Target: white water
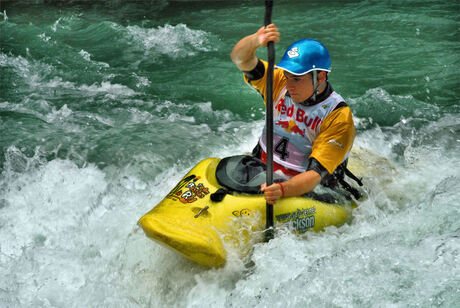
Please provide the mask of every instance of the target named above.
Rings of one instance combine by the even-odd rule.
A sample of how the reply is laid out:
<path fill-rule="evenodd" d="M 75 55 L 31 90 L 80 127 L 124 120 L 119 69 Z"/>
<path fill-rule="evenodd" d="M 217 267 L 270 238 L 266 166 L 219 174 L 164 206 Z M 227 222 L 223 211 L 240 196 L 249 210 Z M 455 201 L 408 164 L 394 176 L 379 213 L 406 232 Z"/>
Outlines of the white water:
<path fill-rule="evenodd" d="M 68 81 L 54 65 L 33 59 L 34 50 L 27 49 L 27 57 L 0 53 L 0 67 L 14 71 L 30 95 L 18 102 L 0 101 L 1 111 L 17 111 L 22 114 L 30 114 L 48 123 L 57 123 L 67 131 L 90 135 L 76 119 L 88 117 L 111 127 L 142 123 L 158 127 L 179 136 L 191 133 L 178 152 L 197 158 L 165 164 L 164 153 L 175 149 L 167 135 L 161 141 L 157 152 L 144 151 L 133 156 L 132 163 L 102 167 L 85 163 L 85 153 L 70 150 L 67 160 L 58 155 L 59 146 L 50 152 L 37 147 L 34 155 L 25 156 L 26 149 L 8 146 L 0 179 L 0 307 L 371 307 L 459 307 L 460 297 L 460 159 L 459 120 L 454 116 L 436 117 L 439 107 L 415 101 L 412 96 L 392 96 L 380 88 L 369 90 L 359 98 L 347 100 L 355 107 L 366 109 L 380 120 L 390 117 L 395 126 L 363 130 L 358 133 L 356 145 L 386 158 L 392 166 L 363 161 L 369 173 L 366 179 L 370 197 L 355 210 L 352 224 L 300 236 L 282 232 L 269 244 L 257 244 L 252 255 L 253 267 L 247 269 L 241 261 L 232 256 L 224 268 L 209 270 L 193 263 L 147 239 L 135 222 L 156 204 L 197 161 L 208 156 L 223 157 L 250 151 L 255 144 L 263 122 L 244 123 L 228 110 L 213 110 L 211 102 L 195 102 L 192 106 L 160 98 L 156 101 L 136 101 L 138 92 L 155 80 L 135 75 L 137 89 L 115 82 L 112 74 L 101 73 L 102 79 L 95 83 Z M 183 24 L 167 25 L 146 30 L 138 26 L 119 27 L 122 40 L 133 42 L 130 51 L 142 53 L 141 60 L 158 59 L 183 59 L 221 48 L 219 38 L 211 33 L 189 28 Z M 57 88 L 80 97 L 95 98 L 95 102 L 109 103 L 116 98 L 129 106 L 125 109 L 100 113 L 68 104 L 56 108 L 46 98 Z M 90 62 L 100 69 L 112 67 L 112 62 L 98 62 L 88 51 L 78 48 L 78 61 Z M 60 19 L 53 24 L 52 31 L 66 27 L 70 20 Z M 53 35 L 49 33 L 40 37 L 44 44 L 53 44 Z M 372 127 L 372 119 L 357 119 L 357 124 Z M 417 106 L 421 119 L 410 118 L 413 105 Z M 420 129 L 410 129 L 408 124 L 418 122 Z M 143 167 L 159 172 L 140 172 Z M 198 139 L 206 144 L 194 147 Z M 162 43 L 172 36 L 163 50 Z M 148 106 L 150 110 L 142 110 L 139 106 Z M 46 97 L 38 100 L 35 95 Z"/>
<path fill-rule="evenodd" d="M 137 178 L 129 167 L 99 169 L 91 164 L 79 167 L 69 160 L 58 159 L 47 161 L 40 157 L 39 151 L 31 158 L 12 146 L 8 151 L 1 184 L 0 253 L 0 290 L 1 306 L 44 307 L 98 307 L 103 306 L 150 307 L 245 307 L 318 306 L 361 307 L 374 306 L 384 307 L 431 306 L 455 307 L 460 297 L 460 218 L 460 177 L 458 169 L 459 159 L 457 152 L 439 152 L 434 144 L 408 150 L 406 167 L 394 161 L 395 170 L 380 179 L 370 179 L 370 197 L 355 210 L 353 223 L 338 228 L 332 227 L 321 233 L 309 233 L 301 237 L 283 231 L 270 244 L 256 244 L 252 257 L 255 266 L 248 271 L 239 260 L 230 260 L 225 268 L 208 270 L 185 259 L 147 239 L 136 224 L 137 219 L 162 198 L 188 169 L 168 168 L 149 182 Z M 391 142 L 382 148 L 383 139 L 399 140 L 400 136 L 383 133 L 377 128 L 359 135 L 356 144 L 392 159 Z M 251 138 L 237 149 L 225 149 L 215 153 L 219 157 L 247 151 L 257 138 L 258 127 Z M 444 118 L 438 123 L 432 123 L 418 134 L 436 134 L 436 130 L 449 124 L 458 126 L 458 119 Z M 251 129 L 242 127 L 243 133 L 235 137 L 242 139 Z M 371 172 L 380 172 L 375 165 Z"/>

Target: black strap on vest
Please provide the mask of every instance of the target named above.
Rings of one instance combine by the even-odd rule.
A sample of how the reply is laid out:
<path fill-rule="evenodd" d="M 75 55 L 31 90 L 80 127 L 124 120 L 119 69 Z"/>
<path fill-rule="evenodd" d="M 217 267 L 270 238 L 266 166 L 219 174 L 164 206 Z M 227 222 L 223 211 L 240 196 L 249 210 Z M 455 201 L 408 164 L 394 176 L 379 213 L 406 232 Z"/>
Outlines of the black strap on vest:
<path fill-rule="evenodd" d="M 337 179 L 341 186 L 347 191 L 354 196 L 357 200 L 361 198 L 362 194 L 355 188 L 345 181 L 344 177 L 347 176 L 356 182 L 359 186 L 363 186 L 362 179 L 360 179 L 351 172 L 346 166 L 346 164 L 343 164 L 340 166 L 343 172 L 342 176 Z"/>
<path fill-rule="evenodd" d="M 353 187 L 349 184 L 343 179 L 340 179 L 338 180 L 341 186 L 347 191 L 352 194 L 355 198 L 356 199 L 360 199 L 362 196 L 360 192 L 355 188 Z"/>
<path fill-rule="evenodd" d="M 345 175 L 352 179 L 352 180 L 356 181 L 359 186 L 363 186 L 362 180 L 357 177 L 346 167 L 348 162 L 347 160 L 337 167 L 333 174 L 329 174 L 322 179 L 321 184 L 332 189 L 338 188 L 338 183 L 345 190 L 355 197 L 356 199 L 360 199 L 362 196 L 360 192 L 356 188 L 352 187 L 349 183 L 345 181 Z"/>
<path fill-rule="evenodd" d="M 362 179 L 361 177 L 361 179 L 354 175 L 348 168 L 344 167 L 344 169 L 345 175 L 346 175 L 358 183 L 359 186 L 363 186 Z"/>

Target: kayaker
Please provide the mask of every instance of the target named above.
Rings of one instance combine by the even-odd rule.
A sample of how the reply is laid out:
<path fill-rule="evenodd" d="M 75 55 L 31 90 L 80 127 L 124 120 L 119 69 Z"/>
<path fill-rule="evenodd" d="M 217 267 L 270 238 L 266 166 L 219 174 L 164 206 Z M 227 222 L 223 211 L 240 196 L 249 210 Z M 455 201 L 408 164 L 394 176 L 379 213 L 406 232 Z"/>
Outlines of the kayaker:
<path fill-rule="evenodd" d="M 277 200 L 283 197 L 299 196 L 311 191 L 320 183 L 333 188 L 339 182 L 343 181 L 344 172 L 349 172 L 346 168 L 347 157 L 352 147 L 356 132 L 354 127 L 352 113 L 342 97 L 334 91 L 328 80 L 328 74 L 331 70 L 330 56 L 325 46 L 316 40 L 302 39 L 289 46 L 280 62 L 275 67 L 273 79 L 274 119 L 273 146 L 273 160 L 275 172 L 284 174 L 286 181 L 273 184 L 267 187 L 264 183 L 261 188 L 268 203 L 275 204 Z M 266 27 L 262 27 L 255 33 L 242 38 L 234 47 L 231 53 L 231 59 L 244 74 L 245 81 L 265 98 L 267 62 L 258 58 L 255 54 L 258 47 L 266 47 L 269 41 L 280 42 L 280 32 L 274 23 Z M 253 154 L 266 162 L 265 127 Z"/>

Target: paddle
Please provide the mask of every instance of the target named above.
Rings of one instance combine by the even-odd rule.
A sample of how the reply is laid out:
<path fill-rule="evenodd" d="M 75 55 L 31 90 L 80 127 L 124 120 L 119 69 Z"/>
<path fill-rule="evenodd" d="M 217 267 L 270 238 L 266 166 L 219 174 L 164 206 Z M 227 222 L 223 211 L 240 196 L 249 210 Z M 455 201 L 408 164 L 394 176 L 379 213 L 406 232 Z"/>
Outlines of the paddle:
<path fill-rule="evenodd" d="M 272 185 L 273 181 L 273 74 L 275 53 L 273 40 L 267 44 L 268 52 L 268 63 L 266 91 L 266 146 L 267 152 L 266 187 Z M 267 242 L 274 238 L 274 231 L 273 227 L 274 223 L 273 212 L 273 205 L 266 202 L 266 220 L 265 241 Z M 265 26 L 271 24 L 273 1 L 265 0 Z"/>

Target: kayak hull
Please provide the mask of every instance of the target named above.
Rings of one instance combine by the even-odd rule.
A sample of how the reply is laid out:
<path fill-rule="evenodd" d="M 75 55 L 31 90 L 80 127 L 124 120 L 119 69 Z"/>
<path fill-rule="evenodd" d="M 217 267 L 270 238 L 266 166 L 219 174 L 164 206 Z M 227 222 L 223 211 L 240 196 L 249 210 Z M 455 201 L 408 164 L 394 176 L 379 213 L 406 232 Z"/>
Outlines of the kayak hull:
<path fill-rule="evenodd" d="M 215 175 L 220 159 L 216 158 L 208 158 L 197 164 L 158 205 L 140 218 L 139 223 L 147 236 L 152 239 L 181 254 L 191 260 L 207 267 L 219 267 L 225 264 L 227 257 L 227 247 L 237 248 L 242 257 L 248 250 L 256 235 L 265 229 L 266 202 L 262 195 L 236 194 L 226 194 L 220 203 L 212 201 L 210 196 L 218 190 L 223 188 L 218 182 Z M 278 200 L 274 207 L 274 220 L 275 226 L 286 224 L 297 232 L 303 233 L 309 230 L 320 231 L 331 225 L 338 226 L 347 222 L 351 217 L 352 205 L 345 205 L 331 204 L 303 197 L 291 197 Z"/>

